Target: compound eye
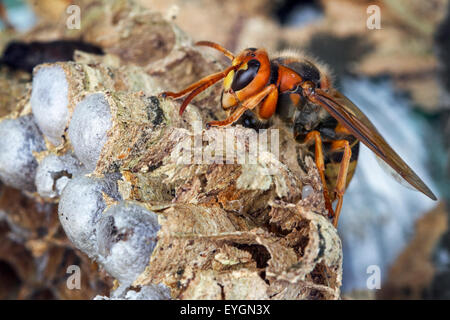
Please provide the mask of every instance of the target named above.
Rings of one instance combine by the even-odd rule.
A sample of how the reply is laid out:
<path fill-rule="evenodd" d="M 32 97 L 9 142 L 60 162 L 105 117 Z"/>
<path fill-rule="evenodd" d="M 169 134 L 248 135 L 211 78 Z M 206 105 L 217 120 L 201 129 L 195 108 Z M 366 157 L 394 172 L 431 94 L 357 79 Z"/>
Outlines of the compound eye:
<path fill-rule="evenodd" d="M 257 59 L 252 59 L 247 62 L 247 69 L 240 69 L 235 73 L 231 86 L 232 90 L 236 92 L 244 88 L 254 79 L 257 74 L 260 67 L 260 63 Z"/>

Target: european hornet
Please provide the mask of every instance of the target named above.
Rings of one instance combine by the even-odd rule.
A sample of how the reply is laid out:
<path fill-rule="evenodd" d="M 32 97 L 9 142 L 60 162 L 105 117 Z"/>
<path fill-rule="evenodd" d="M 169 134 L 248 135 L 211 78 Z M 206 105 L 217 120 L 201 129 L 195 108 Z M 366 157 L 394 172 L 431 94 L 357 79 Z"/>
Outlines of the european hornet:
<path fill-rule="evenodd" d="M 162 92 L 163 97 L 179 98 L 189 94 L 182 103 L 180 110 L 180 116 L 191 100 L 198 94 L 220 80 L 224 78 L 221 103 L 228 116 L 225 120 L 208 122 L 207 126 L 225 127 L 243 119 L 243 126 L 260 125 L 266 123 L 276 114 L 293 129 L 294 138 L 302 145 L 303 154 L 313 156 L 322 181 L 325 204 L 332 222 L 336 227 L 342 206 L 344 192 L 354 173 L 361 141 L 394 170 L 403 180 L 435 201 L 436 196 L 417 175 L 398 155 L 389 145 L 371 122 L 356 105 L 333 87 L 327 69 L 294 52 L 284 52 L 270 59 L 265 49 L 247 48 L 236 56 L 216 43 L 206 41 L 196 42 L 196 45 L 211 47 L 220 51 L 232 61 L 231 66 L 220 72 L 206 77 L 179 92 Z M 337 199 L 337 205 L 333 211 L 332 202 Z"/>

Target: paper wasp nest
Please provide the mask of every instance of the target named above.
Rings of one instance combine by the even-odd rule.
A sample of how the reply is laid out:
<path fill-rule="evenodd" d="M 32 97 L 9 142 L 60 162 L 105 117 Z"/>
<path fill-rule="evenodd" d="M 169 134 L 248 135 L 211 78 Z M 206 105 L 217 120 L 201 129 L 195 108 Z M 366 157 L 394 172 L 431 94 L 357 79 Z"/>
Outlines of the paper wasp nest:
<path fill-rule="evenodd" d="M 0 178 L 6 184 L 33 192 L 27 194 L 38 199 L 59 202 L 59 219 L 70 241 L 118 281 L 110 298 L 150 299 L 339 299 L 342 274 L 342 248 L 337 232 L 326 217 L 319 175 L 312 160 L 307 161 L 305 173 L 297 164 L 298 148 L 290 132 L 278 123 L 265 133 L 237 126 L 226 129 L 201 129 L 200 123 L 225 116 L 219 104 L 220 87 L 214 87 L 201 94 L 187 109 L 182 118 L 178 114 L 179 102 L 157 98 L 157 94 L 165 89 L 178 90 L 205 75 L 220 70 L 221 66 L 192 46 L 191 42 L 179 29 L 156 13 L 140 9 L 126 1 L 106 2 L 98 6 L 110 14 L 104 19 L 93 19 L 97 11 L 92 8 L 83 15 L 89 20 L 83 34 L 93 41 L 106 38 L 107 32 L 114 32 L 114 38 L 98 43 L 106 52 L 105 57 L 76 52 L 75 61 L 39 65 L 34 69 L 31 92 L 25 94 L 26 102 L 0 121 L 0 127 L 15 128 L 9 131 L 15 138 L 0 143 Z M 257 162 L 248 161 L 256 141 L 267 138 L 270 146 L 258 153 Z M 4 150 L 21 151 L 26 157 L 13 165 Z M 132 41 L 133 37 L 146 37 L 149 41 Z M 272 152 L 271 146 L 278 144 L 280 152 Z M 161 45 L 153 46 L 156 37 Z M 227 146 L 233 152 L 224 152 Z"/>

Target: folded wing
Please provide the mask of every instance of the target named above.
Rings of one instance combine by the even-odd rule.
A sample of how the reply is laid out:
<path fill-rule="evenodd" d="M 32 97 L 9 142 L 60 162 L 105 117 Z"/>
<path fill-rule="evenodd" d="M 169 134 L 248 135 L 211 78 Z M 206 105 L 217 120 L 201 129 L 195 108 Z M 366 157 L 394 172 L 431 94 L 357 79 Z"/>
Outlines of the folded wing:
<path fill-rule="evenodd" d="M 325 91 L 317 89 L 309 97 L 311 101 L 320 105 L 324 108 L 356 137 L 393 169 L 405 180 L 412 186 L 434 200 L 438 200 L 435 195 L 417 175 L 400 157 L 389 145 L 371 122 L 355 104 L 337 90 L 333 89 Z"/>

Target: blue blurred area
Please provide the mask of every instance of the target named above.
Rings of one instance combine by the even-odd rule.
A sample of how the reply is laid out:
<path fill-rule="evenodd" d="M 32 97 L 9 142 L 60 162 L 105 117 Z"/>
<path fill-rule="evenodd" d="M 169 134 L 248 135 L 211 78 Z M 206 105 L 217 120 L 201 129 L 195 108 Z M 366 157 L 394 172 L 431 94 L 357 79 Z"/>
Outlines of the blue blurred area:
<path fill-rule="evenodd" d="M 294 25 L 298 27 L 302 27 L 323 17 L 322 12 L 318 8 L 308 5 L 297 5 L 292 11 L 287 14 L 285 23 L 288 25 Z"/>
<path fill-rule="evenodd" d="M 428 211 L 436 206 L 437 202 L 433 201 L 421 193 L 401 185 L 382 169 L 373 153 L 363 145 L 360 150 L 358 165 L 354 177 L 347 190 L 339 226 L 339 231 L 343 243 L 344 261 L 343 290 L 346 291 L 366 289 L 367 269 L 371 264 L 380 267 L 382 279 L 386 279 L 390 266 L 409 241 L 414 230 L 415 221 Z M 344 77 L 342 81 L 343 91 L 370 119 L 393 148 L 413 169 L 440 198 L 439 190 L 431 177 L 429 167 L 430 163 L 429 142 L 440 143 L 431 139 L 433 129 L 422 116 L 411 109 L 411 102 L 406 98 L 400 96 L 394 92 L 393 85 L 388 79 L 376 80 L 364 78 L 354 78 Z"/>
<path fill-rule="evenodd" d="M 36 22 L 36 18 L 33 12 L 27 3 L 23 0 L 2 0 L 7 10 L 7 14 L 10 21 L 15 28 L 19 31 L 26 31 L 33 27 Z M 0 27 L 4 29 L 4 24 L 0 21 Z"/>

